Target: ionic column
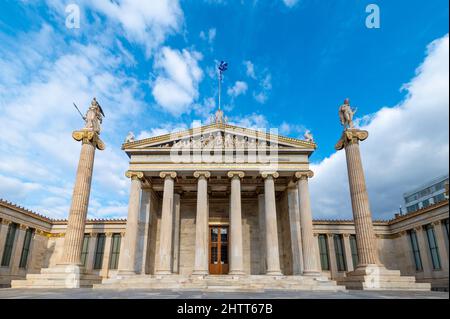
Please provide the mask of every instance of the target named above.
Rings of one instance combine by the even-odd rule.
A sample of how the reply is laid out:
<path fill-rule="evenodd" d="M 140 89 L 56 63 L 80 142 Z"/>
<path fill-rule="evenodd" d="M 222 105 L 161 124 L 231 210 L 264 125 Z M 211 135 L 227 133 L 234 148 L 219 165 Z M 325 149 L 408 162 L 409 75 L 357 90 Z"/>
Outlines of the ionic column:
<path fill-rule="evenodd" d="M 97 237 L 97 233 L 91 233 L 89 234 L 88 245 L 88 252 L 86 260 L 85 271 L 89 273 L 93 271 L 94 261 L 94 256 L 96 248 Z"/>
<path fill-rule="evenodd" d="M 135 264 L 136 258 L 136 252 L 138 243 L 140 203 L 141 191 L 141 182 L 144 177 L 143 172 L 127 171 L 126 176 L 131 179 L 131 185 L 129 199 L 128 214 L 126 226 L 125 237 L 123 243 L 123 248 L 120 253 L 119 260 L 118 272 L 122 274 L 136 274 L 136 268 Z"/>
<path fill-rule="evenodd" d="M 282 275 L 280 265 L 280 261 L 278 241 L 277 220 L 275 190 L 274 179 L 279 177 L 278 172 L 264 172 L 261 174 L 264 179 L 265 191 L 265 211 L 266 233 L 266 247 L 267 251 L 266 253 L 267 275 Z"/>
<path fill-rule="evenodd" d="M 418 226 L 413 229 L 415 229 L 418 242 L 422 265 L 424 278 L 428 279 L 432 278 L 432 266 L 430 253 L 428 248 L 428 244 L 425 232 L 423 228 L 423 226 Z"/>
<path fill-rule="evenodd" d="M 298 196 L 298 191 L 297 187 L 295 183 L 291 183 L 288 187 L 287 191 L 288 199 L 288 207 L 289 217 L 291 244 L 292 254 L 293 268 L 292 266 L 293 275 L 300 275 L 303 269 L 302 250 L 301 229 L 300 222 Z"/>
<path fill-rule="evenodd" d="M 441 220 L 440 220 L 433 222 L 433 225 L 435 233 L 441 265 L 441 269 L 448 272 L 449 270 L 449 258 L 448 253 L 446 248 L 445 237 L 446 236 L 444 232 L 443 226 Z"/>
<path fill-rule="evenodd" d="M 260 274 L 265 274 L 267 269 L 266 264 L 266 240 L 265 233 L 266 235 L 265 213 L 265 203 L 264 192 L 258 194 L 258 212 L 259 230 L 259 234 L 260 246 L 261 248 L 259 252 L 260 256 Z"/>
<path fill-rule="evenodd" d="M 330 268 L 331 278 L 334 279 L 338 277 L 338 272 L 336 256 L 336 252 L 334 242 L 334 234 L 327 234 L 327 238 L 329 250 L 329 254 L 330 254 L 329 258 L 330 264 Z"/>
<path fill-rule="evenodd" d="M 194 177 L 198 179 L 197 196 L 196 228 L 195 252 L 194 275 L 206 275 L 209 273 L 208 254 L 208 226 L 209 212 L 208 203 L 207 180 L 210 176 L 210 173 L 205 171 L 194 172 Z"/>
<path fill-rule="evenodd" d="M 103 278 L 107 278 L 108 276 L 110 260 L 111 253 L 112 235 L 114 235 L 110 232 L 106 232 L 108 233 L 105 233 L 106 237 L 103 259 L 102 264 L 102 268 L 100 272 L 100 274 Z"/>
<path fill-rule="evenodd" d="M 73 265 L 81 266 L 81 253 L 90 193 L 93 169 L 94 161 L 95 149 L 104 150 L 104 145 L 97 133 L 91 130 L 82 130 L 73 132 L 72 137 L 78 141 L 82 141 L 82 146 L 76 176 L 75 184 L 73 192 L 67 227 L 60 264 Z"/>
<path fill-rule="evenodd" d="M 319 260 L 319 254 L 314 236 L 313 229 L 312 216 L 309 191 L 308 178 L 312 178 L 314 174 L 312 171 L 307 171 L 303 172 L 296 172 L 295 177 L 298 181 L 297 183 L 299 199 L 300 213 L 301 237 L 302 239 L 304 275 L 320 275 L 321 271 Z"/>
<path fill-rule="evenodd" d="M 19 225 L 18 229 L 17 230 L 18 232 L 17 237 L 14 244 L 13 249 L 10 266 L 11 268 L 11 272 L 13 275 L 18 273 L 20 261 L 24 243 L 25 235 L 26 231 L 28 227 L 24 225 Z"/>
<path fill-rule="evenodd" d="M 228 172 L 228 177 L 231 178 L 230 212 L 230 247 L 231 251 L 230 258 L 230 268 L 229 275 L 240 275 L 244 274 L 243 255 L 242 228 L 241 196 L 241 179 L 245 176 L 244 172 Z"/>
<path fill-rule="evenodd" d="M 353 271 L 354 269 L 352 254 L 350 242 L 350 234 L 343 234 L 344 251 L 345 255 L 346 263 L 348 272 L 349 271 Z"/>
<path fill-rule="evenodd" d="M 181 195 L 179 193 L 175 193 L 174 196 L 174 214 L 173 223 L 174 221 L 173 230 L 173 246 L 172 269 L 173 273 L 179 273 L 179 266 L 180 244 L 180 199 Z"/>
<path fill-rule="evenodd" d="M 157 267 L 156 274 L 171 274 L 172 272 L 171 265 L 172 267 L 172 245 L 173 233 L 174 189 L 174 180 L 177 176 L 176 172 L 161 172 L 160 177 L 164 179 L 164 188 L 161 217 L 160 236 L 159 266 Z"/>
<path fill-rule="evenodd" d="M 346 129 L 336 147 L 336 151 L 345 148 L 349 183 L 352 206 L 358 250 L 359 261 L 358 268 L 370 265 L 381 265 L 378 253 L 376 240 L 373 227 L 368 195 L 366 187 L 364 174 L 359 147 L 359 141 L 364 141 L 368 136 L 368 132 L 356 129 Z"/>

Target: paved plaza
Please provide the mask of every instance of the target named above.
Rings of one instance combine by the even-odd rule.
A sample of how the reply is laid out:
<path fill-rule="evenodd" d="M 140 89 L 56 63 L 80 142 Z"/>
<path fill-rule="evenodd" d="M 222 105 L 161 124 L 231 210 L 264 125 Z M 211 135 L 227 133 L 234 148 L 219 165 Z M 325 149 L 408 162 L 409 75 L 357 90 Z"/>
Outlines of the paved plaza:
<path fill-rule="evenodd" d="M 254 292 L 213 292 L 191 291 L 157 290 L 139 289 L 113 290 L 73 289 L 55 289 L 51 290 L 41 289 L 6 289 L 0 289 L 0 298 L 3 299 L 123 299 L 127 298 L 134 299 L 449 299 L 449 292 L 443 292 L 381 291 L 380 292 L 370 291 L 361 291 L 355 290 L 338 292 L 282 291 L 267 291 L 258 293 Z"/>

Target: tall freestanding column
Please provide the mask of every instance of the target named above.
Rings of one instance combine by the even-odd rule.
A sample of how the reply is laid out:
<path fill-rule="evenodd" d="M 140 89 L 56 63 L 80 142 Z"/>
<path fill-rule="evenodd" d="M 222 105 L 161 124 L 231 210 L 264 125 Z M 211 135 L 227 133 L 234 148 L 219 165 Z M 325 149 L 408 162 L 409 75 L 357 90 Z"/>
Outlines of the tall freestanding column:
<path fill-rule="evenodd" d="M 208 254 L 208 230 L 209 208 L 208 201 L 207 180 L 210 176 L 210 173 L 205 171 L 194 172 L 194 177 L 198 179 L 197 196 L 196 228 L 195 252 L 194 275 L 206 275 L 209 273 Z"/>
<path fill-rule="evenodd" d="M 267 251 L 266 253 L 267 275 L 282 275 L 280 265 L 280 261 L 278 241 L 277 216 L 276 209 L 275 187 L 274 180 L 280 176 L 277 172 L 264 172 L 261 174 L 264 179 L 265 191 L 265 210 L 266 232 L 266 247 Z"/>
<path fill-rule="evenodd" d="M 81 265 L 81 254 L 84 235 L 86 218 L 87 214 L 91 185 L 94 161 L 95 149 L 104 150 L 104 143 L 100 140 L 98 132 L 90 129 L 84 129 L 79 131 L 74 131 L 72 135 L 76 141 L 82 141 L 82 146 L 76 176 L 68 222 L 60 264 L 69 265 Z"/>
<path fill-rule="evenodd" d="M 299 196 L 301 233 L 304 263 L 304 269 L 303 271 L 304 275 L 320 275 L 319 255 L 313 231 L 312 215 L 310 201 L 308 178 L 312 178 L 314 174 L 312 171 L 306 171 L 302 172 L 296 172 L 295 176 L 298 180 L 297 184 Z"/>
<path fill-rule="evenodd" d="M 336 146 L 336 150 L 345 149 L 346 154 L 348 175 L 350 191 L 357 243 L 359 263 L 357 267 L 362 267 L 368 265 L 381 265 L 380 263 L 373 226 L 368 196 L 359 148 L 359 141 L 364 141 L 368 136 L 368 132 L 357 129 L 346 129 Z"/>
<path fill-rule="evenodd" d="M 230 275 L 240 275 L 244 274 L 243 255 L 242 228 L 241 196 L 241 179 L 245 176 L 244 172 L 228 172 L 228 177 L 231 178 L 230 212 L 230 246 L 231 252 L 230 257 Z"/>
<path fill-rule="evenodd" d="M 135 171 L 127 171 L 125 175 L 131 179 L 128 212 L 124 242 L 119 257 L 119 263 L 118 267 L 119 273 L 124 275 L 129 274 L 131 275 L 136 273 L 135 260 L 136 262 L 136 251 L 138 243 L 139 212 L 140 210 L 141 182 L 144 176 L 143 172 Z"/>
<path fill-rule="evenodd" d="M 291 243 L 292 261 L 292 275 L 301 275 L 303 271 L 303 258 L 301 234 L 301 230 L 299 208 L 299 201 L 298 190 L 296 184 L 292 182 L 290 182 L 287 189 L 289 219 Z"/>
<path fill-rule="evenodd" d="M 164 181 L 164 188 L 162 208 L 160 232 L 160 242 L 159 265 L 156 271 L 157 274 L 171 274 L 172 270 L 171 268 L 172 262 L 172 250 L 174 207 L 174 180 L 176 177 L 176 172 L 161 172 L 160 176 Z"/>

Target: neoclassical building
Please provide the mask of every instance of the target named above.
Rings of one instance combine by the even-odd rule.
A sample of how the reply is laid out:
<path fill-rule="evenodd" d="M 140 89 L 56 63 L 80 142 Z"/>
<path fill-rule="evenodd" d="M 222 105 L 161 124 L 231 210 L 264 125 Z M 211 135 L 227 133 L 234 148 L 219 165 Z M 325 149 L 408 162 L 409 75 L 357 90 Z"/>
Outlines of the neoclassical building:
<path fill-rule="evenodd" d="M 390 221 L 372 221 L 358 144 L 367 138 L 367 132 L 349 127 L 345 131 L 335 148 L 346 150 L 354 221 L 313 221 L 308 186 L 313 174 L 309 167 L 309 158 L 317 146 L 311 139 L 303 140 L 284 137 L 271 132 L 256 131 L 226 124 L 220 109 L 213 124 L 181 132 L 136 141 L 129 137 L 122 147 L 130 159 L 126 175 L 130 180 L 130 194 L 127 220 L 108 220 L 86 221 L 95 150 L 102 150 L 105 146 L 99 137 L 100 132 L 89 125 L 73 134 L 74 139 L 82 142 L 80 159 L 68 221 L 54 221 L 5 202 L 1 203 L 0 247 L 3 251 L 1 275 L 4 284 L 11 282 L 12 287 L 74 288 L 87 286 L 97 288 L 161 288 L 227 290 L 293 289 L 299 290 L 385 289 L 430 290 L 430 283 L 436 288 L 448 287 L 448 201 L 440 202 L 412 214 L 397 217 Z M 100 115 L 94 101 L 90 109 Z"/>

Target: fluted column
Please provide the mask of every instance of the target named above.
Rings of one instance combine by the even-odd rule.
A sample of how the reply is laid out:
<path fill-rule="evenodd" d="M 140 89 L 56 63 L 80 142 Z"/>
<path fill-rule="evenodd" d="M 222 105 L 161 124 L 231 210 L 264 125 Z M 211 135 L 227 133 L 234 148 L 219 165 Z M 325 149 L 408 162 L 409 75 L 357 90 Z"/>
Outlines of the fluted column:
<path fill-rule="evenodd" d="M 259 234 L 260 246 L 261 248 L 259 252 L 260 256 L 260 274 L 265 274 L 267 269 L 266 264 L 266 238 L 265 233 L 266 235 L 265 216 L 265 203 L 264 192 L 262 191 L 263 192 L 258 194 L 258 210 L 259 230 Z"/>
<path fill-rule="evenodd" d="M 195 253 L 195 261 L 193 274 L 198 275 L 206 275 L 209 273 L 208 254 L 208 230 L 209 208 L 208 203 L 207 180 L 210 176 L 210 172 L 200 171 L 194 173 L 194 177 L 198 179 L 197 196 L 196 228 Z"/>
<path fill-rule="evenodd" d="M 348 175 L 350 191 L 355 228 L 358 250 L 359 262 L 358 267 L 363 267 L 369 265 L 381 265 L 377 248 L 377 244 L 374 232 L 372 219 L 362 163 L 360 154 L 359 141 L 364 141 L 368 136 L 368 132 L 356 129 L 347 129 L 343 134 L 340 140 L 336 146 L 337 151 L 345 148 L 346 155 Z"/>
<path fill-rule="evenodd" d="M 308 179 L 313 177 L 313 171 L 305 171 L 303 172 L 296 172 L 294 177 L 298 180 L 297 184 L 299 196 L 300 216 L 301 233 L 302 239 L 304 275 L 319 275 L 321 271 L 320 269 L 319 254 L 313 232 L 312 214 L 311 210 L 309 190 Z"/>
<path fill-rule="evenodd" d="M 352 254 L 350 240 L 350 234 L 343 234 L 343 238 L 344 250 L 347 268 L 348 271 L 353 271 L 354 269 Z"/>
<path fill-rule="evenodd" d="M 81 253 L 86 219 L 89 201 L 94 161 L 95 149 L 104 150 L 104 144 L 99 138 L 97 133 L 91 130 L 82 130 L 73 132 L 72 137 L 78 141 L 82 141 L 82 144 L 73 193 L 72 200 L 62 254 L 60 264 L 75 265 L 81 266 Z"/>
<path fill-rule="evenodd" d="M 179 273 L 179 268 L 180 246 L 180 201 L 181 197 L 180 193 L 175 193 L 174 196 L 174 207 L 173 230 L 173 247 L 172 268 L 172 272 L 175 273 Z"/>
<path fill-rule="evenodd" d="M 244 172 L 228 172 L 228 177 L 231 178 L 230 212 L 230 247 L 231 251 L 230 258 L 230 269 L 229 273 L 232 275 L 240 275 L 244 274 L 243 255 L 242 228 L 241 196 L 241 179 L 245 176 Z"/>
<path fill-rule="evenodd" d="M 278 172 L 264 172 L 261 174 L 264 179 L 265 191 L 265 211 L 266 233 L 266 253 L 267 275 L 282 275 L 280 265 L 280 261 L 278 241 L 277 220 L 276 206 L 275 189 L 274 179 L 279 177 Z"/>
<path fill-rule="evenodd" d="M 164 181 L 164 188 L 161 217 L 160 236 L 159 266 L 156 271 L 157 274 L 171 274 L 172 270 L 171 268 L 172 262 L 172 249 L 174 206 L 174 180 L 177 176 L 176 172 L 161 172 L 160 176 Z"/>
<path fill-rule="evenodd" d="M 140 205 L 141 187 L 141 181 L 144 176 L 143 172 L 127 171 L 126 176 L 131 179 L 130 193 L 129 198 L 128 215 L 127 219 L 125 236 L 123 244 L 123 248 L 120 253 L 119 260 L 119 264 L 118 268 L 120 273 L 125 274 L 132 274 L 136 273 L 135 261 L 136 259 L 136 253 L 138 242 L 138 233 Z"/>
<path fill-rule="evenodd" d="M 298 190 L 296 184 L 291 182 L 288 186 L 287 192 L 288 198 L 288 210 L 289 214 L 290 234 L 291 240 L 292 262 L 292 275 L 298 275 L 302 274 L 303 268 L 303 264 L 301 232 L 300 219 L 299 209 Z"/>
<path fill-rule="evenodd" d="M 446 235 L 441 220 L 440 220 L 433 222 L 433 225 L 439 254 L 441 263 L 441 269 L 444 271 L 448 272 L 449 270 L 449 256 L 446 248 L 445 237 Z"/>

